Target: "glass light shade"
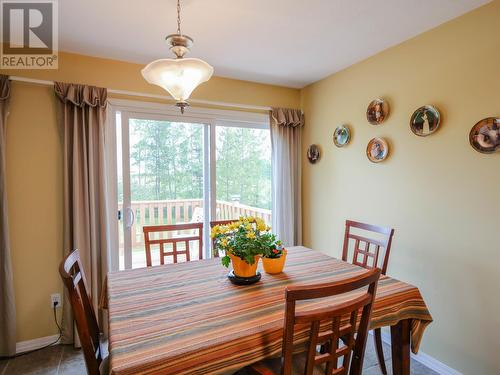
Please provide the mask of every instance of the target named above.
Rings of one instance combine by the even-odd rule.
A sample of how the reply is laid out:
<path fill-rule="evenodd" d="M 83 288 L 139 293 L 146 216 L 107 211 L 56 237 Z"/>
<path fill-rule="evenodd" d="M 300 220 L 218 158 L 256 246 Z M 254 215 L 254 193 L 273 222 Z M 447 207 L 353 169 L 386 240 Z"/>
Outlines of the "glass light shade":
<path fill-rule="evenodd" d="M 183 102 L 187 100 L 195 88 L 202 83 L 208 81 L 211 77 L 213 73 L 213 67 L 204 61 L 196 58 L 180 58 L 178 59 L 162 59 L 154 61 L 147 65 L 141 72 L 143 76 L 149 83 L 157 85 L 169 92 L 172 97 L 179 102 Z"/>

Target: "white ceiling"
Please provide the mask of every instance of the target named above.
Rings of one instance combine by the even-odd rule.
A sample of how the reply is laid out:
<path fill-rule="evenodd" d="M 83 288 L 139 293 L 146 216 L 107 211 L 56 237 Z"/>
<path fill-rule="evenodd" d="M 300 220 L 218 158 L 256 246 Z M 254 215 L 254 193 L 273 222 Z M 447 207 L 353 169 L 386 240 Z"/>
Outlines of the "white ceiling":
<path fill-rule="evenodd" d="M 246 80 L 300 88 L 434 27 L 489 2 L 489 0 L 182 0 L 182 32 L 194 38 L 195 44 L 190 56 L 204 59 L 215 68 L 215 75 Z M 59 4 L 59 50 L 146 64 L 152 60 L 172 56 L 164 41 L 165 36 L 176 31 L 176 0 L 61 0 Z"/>

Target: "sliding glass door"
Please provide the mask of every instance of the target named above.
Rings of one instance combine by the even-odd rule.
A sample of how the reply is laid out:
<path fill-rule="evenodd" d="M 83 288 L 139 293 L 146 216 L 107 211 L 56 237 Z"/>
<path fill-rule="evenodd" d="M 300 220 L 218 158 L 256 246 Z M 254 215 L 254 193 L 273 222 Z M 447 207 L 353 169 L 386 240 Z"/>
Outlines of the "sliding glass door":
<path fill-rule="evenodd" d="M 119 269 L 137 268 L 146 266 L 143 226 L 150 225 L 164 225 L 184 223 L 207 222 L 204 208 L 209 206 L 208 183 L 209 179 L 204 177 L 208 166 L 207 154 L 205 150 L 205 139 L 208 135 L 207 123 L 182 122 L 156 116 L 137 115 L 121 112 L 121 147 L 116 148 L 121 155 L 122 168 L 118 173 L 118 201 L 120 225 L 119 230 Z M 159 264 L 159 251 L 152 251 L 153 264 Z"/>
<path fill-rule="evenodd" d="M 258 216 L 271 224 L 271 148 L 269 128 L 265 117 L 251 117 L 252 121 L 242 121 L 237 118 L 220 120 L 212 116 L 193 116 L 167 115 L 144 111 L 115 110 L 113 117 L 115 121 L 114 134 L 115 141 L 113 174 L 117 178 L 112 183 L 116 188 L 117 225 L 112 257 L 113 269 L 125 269 L 145 267 L 146 261 L 143 230 L 144 225 L 161 225 L 202 222 L 204 226 L 203 242 L 205 258 L 211 255 L 210 220 L 236 219 L 248 215 Z M 152 264 L 159 264 L 159 251 L 152 253 Z"/>

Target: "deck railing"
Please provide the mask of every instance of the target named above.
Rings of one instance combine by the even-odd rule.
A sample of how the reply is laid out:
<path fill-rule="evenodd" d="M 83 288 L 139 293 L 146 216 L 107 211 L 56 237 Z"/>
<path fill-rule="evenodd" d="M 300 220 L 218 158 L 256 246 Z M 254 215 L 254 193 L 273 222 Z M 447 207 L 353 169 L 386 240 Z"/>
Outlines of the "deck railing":
<path fill-rule="evenodd" d="M 136 247 L 143 246 L 143 238 L 142 227 L 145 225 L 161 225 L 203 221 L 203 199 L 185 199 L 183 200 L 140 201 L 135 201 L 131 202 L 131 208 L 135 216 L 135 220 L 132 226 L 132 248 Z M 271 210 L 263 209 L 242 204 L 238 202 L 217 201 L 216 206 L 216 214 L 217 220 L 237 219 L 241 216 L 255 216 L 264 219 L 266 223 L 271 224 L 272 217 Z"/>

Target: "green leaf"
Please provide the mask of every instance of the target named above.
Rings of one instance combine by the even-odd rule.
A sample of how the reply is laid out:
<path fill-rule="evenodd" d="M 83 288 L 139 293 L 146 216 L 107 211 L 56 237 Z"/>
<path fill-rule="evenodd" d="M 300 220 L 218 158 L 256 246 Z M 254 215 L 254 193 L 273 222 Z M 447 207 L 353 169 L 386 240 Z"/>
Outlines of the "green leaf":
<path fill-rule="evenodd" d="M 222 265 L 226 267 L 229 267 L 230 261 L 230 257 L 226 255 L 227 256 L 222 257 L 221 260 Z"/>
<path fill-rule="evenodd" d="M 254 264 L 255 262 L 254 255 L 250 254 L 245 254 L 245 259 L 248 264 Z"/>

